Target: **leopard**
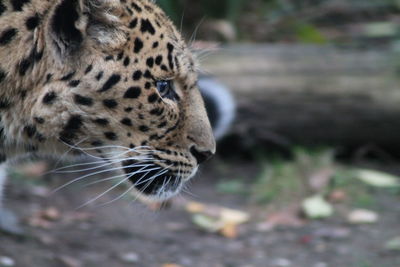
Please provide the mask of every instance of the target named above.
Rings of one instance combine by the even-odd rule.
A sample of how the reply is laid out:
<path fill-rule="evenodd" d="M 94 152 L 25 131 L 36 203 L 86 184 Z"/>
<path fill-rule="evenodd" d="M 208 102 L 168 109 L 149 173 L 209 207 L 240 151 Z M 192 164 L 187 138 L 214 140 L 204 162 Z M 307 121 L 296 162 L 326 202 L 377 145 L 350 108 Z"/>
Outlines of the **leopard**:
<path fill-rule="evenodd" d="M 3 165 L 25 156 L 49 156 L 58 158 L 87 156 L 103 162 L 102 167 L 117 172 L 118 184 L 128 183 L 138 196 L 158 200 L 166 200 L 179 193 L 184 185 L 195 175 L 200 165 L 216 153 L 216 143 L 197 83 L 199 66 L 195 56 L 174 24 L 153 0 L 0 0 L 0 161 Z M 0 187 L 4 180 L 0 177 Z"/>

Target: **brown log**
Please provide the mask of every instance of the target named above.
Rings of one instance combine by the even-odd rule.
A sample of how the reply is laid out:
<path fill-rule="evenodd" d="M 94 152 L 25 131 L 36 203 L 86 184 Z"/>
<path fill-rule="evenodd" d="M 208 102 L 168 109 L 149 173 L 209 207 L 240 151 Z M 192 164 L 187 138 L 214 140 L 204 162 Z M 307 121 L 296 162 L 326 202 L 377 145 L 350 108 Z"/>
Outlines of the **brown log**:
<path fill-rule="evenodd" d="M 216 76 L 232 90 L 237 100 L 238 106 L 237 119 L 231 134 L 239 136 L 247 142 L 257 143 L 261 141 L 267 141 L 283 145 L 300 144 L 319 144 L 353 146 L 362 146 L 368 144 L 375 144 L 386 147 L 400 147 L 400 83 L 397 73 L 396 56 L 394 52 L 379 50 L 349 50 L 329 47 L 240 45 L 223 48 L 207 58 L 201 64 L 207 72 Z"/>

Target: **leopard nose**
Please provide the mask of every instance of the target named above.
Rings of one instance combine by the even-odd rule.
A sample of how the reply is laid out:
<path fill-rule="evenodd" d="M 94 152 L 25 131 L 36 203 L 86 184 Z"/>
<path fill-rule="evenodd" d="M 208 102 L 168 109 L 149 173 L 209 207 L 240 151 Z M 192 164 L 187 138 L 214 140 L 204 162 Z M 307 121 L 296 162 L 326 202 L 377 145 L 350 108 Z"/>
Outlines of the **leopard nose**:
<path fill-rule="evenodd" d="M 190 150 L 191 154 L 196 158 L 198 164 L 200 164 L 210 159 L 214 154 L 213 152 L 209 151 L 200 151 L 194 146 L 192 146 Z"/>

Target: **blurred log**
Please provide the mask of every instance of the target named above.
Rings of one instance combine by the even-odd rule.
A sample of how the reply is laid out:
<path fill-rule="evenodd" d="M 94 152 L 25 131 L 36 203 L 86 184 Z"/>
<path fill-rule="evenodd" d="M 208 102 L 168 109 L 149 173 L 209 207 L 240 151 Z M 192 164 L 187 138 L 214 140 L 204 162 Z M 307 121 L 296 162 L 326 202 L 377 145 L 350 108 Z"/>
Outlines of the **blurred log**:
<path fill-rule="evenodd" d="M 285 46 L 265 46 L 241 45 L 224 48 L 205 59 L 202 65 L 206 72 L 216 76 L 232 89 L 238 103 L 237 120 L 232 130 L 232 134 L 240 137 L 243 141 L 254 145 L 265 141 L 286 146 L 295 144 L 320 145 L 362 146 L 370 144 L 400 149 L 400 83 L 397 75 L 396 54 L 385 50 L 364 51 L 340 49 L 329 47 Z"/>

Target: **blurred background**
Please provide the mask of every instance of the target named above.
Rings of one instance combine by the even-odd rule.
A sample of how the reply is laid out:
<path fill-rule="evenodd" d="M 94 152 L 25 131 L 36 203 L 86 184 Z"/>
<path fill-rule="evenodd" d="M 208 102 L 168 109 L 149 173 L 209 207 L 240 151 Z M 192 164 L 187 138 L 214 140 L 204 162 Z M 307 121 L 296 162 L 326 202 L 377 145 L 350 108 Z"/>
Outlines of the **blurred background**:
<path fill-rule="evenodd" d="M 11 214 L 0 235 L 0 266 L 137 266 L 192 267 L 400 267 L 400 140 L 398 136 L 400 131 L 400 0 L 394 0 L 212 0 L 157 0 L 182 32 L 201 64 L 201 87 L 209 105 L 209 113 L 218 132 L 218 155 L 201 169 L 198 176 L 181 196 L 163 204 L 134 202 L 134 196 L 122 196 L 126 188 L 116 189 L 85 208 L 76 210 L 82 204 L 110 188 L 110 184 L 102 183 L 86 186 L 88 181 L 73 184 L 54 194 L 50 191 L 83 173 L 47 173 L 58 166 L 59 162 L 37 162 L 21 165 L 11 170 L 6 206 L 19 216 L 18 222 Z M 99 174 L 91 182 L 107 176 Z"/>

